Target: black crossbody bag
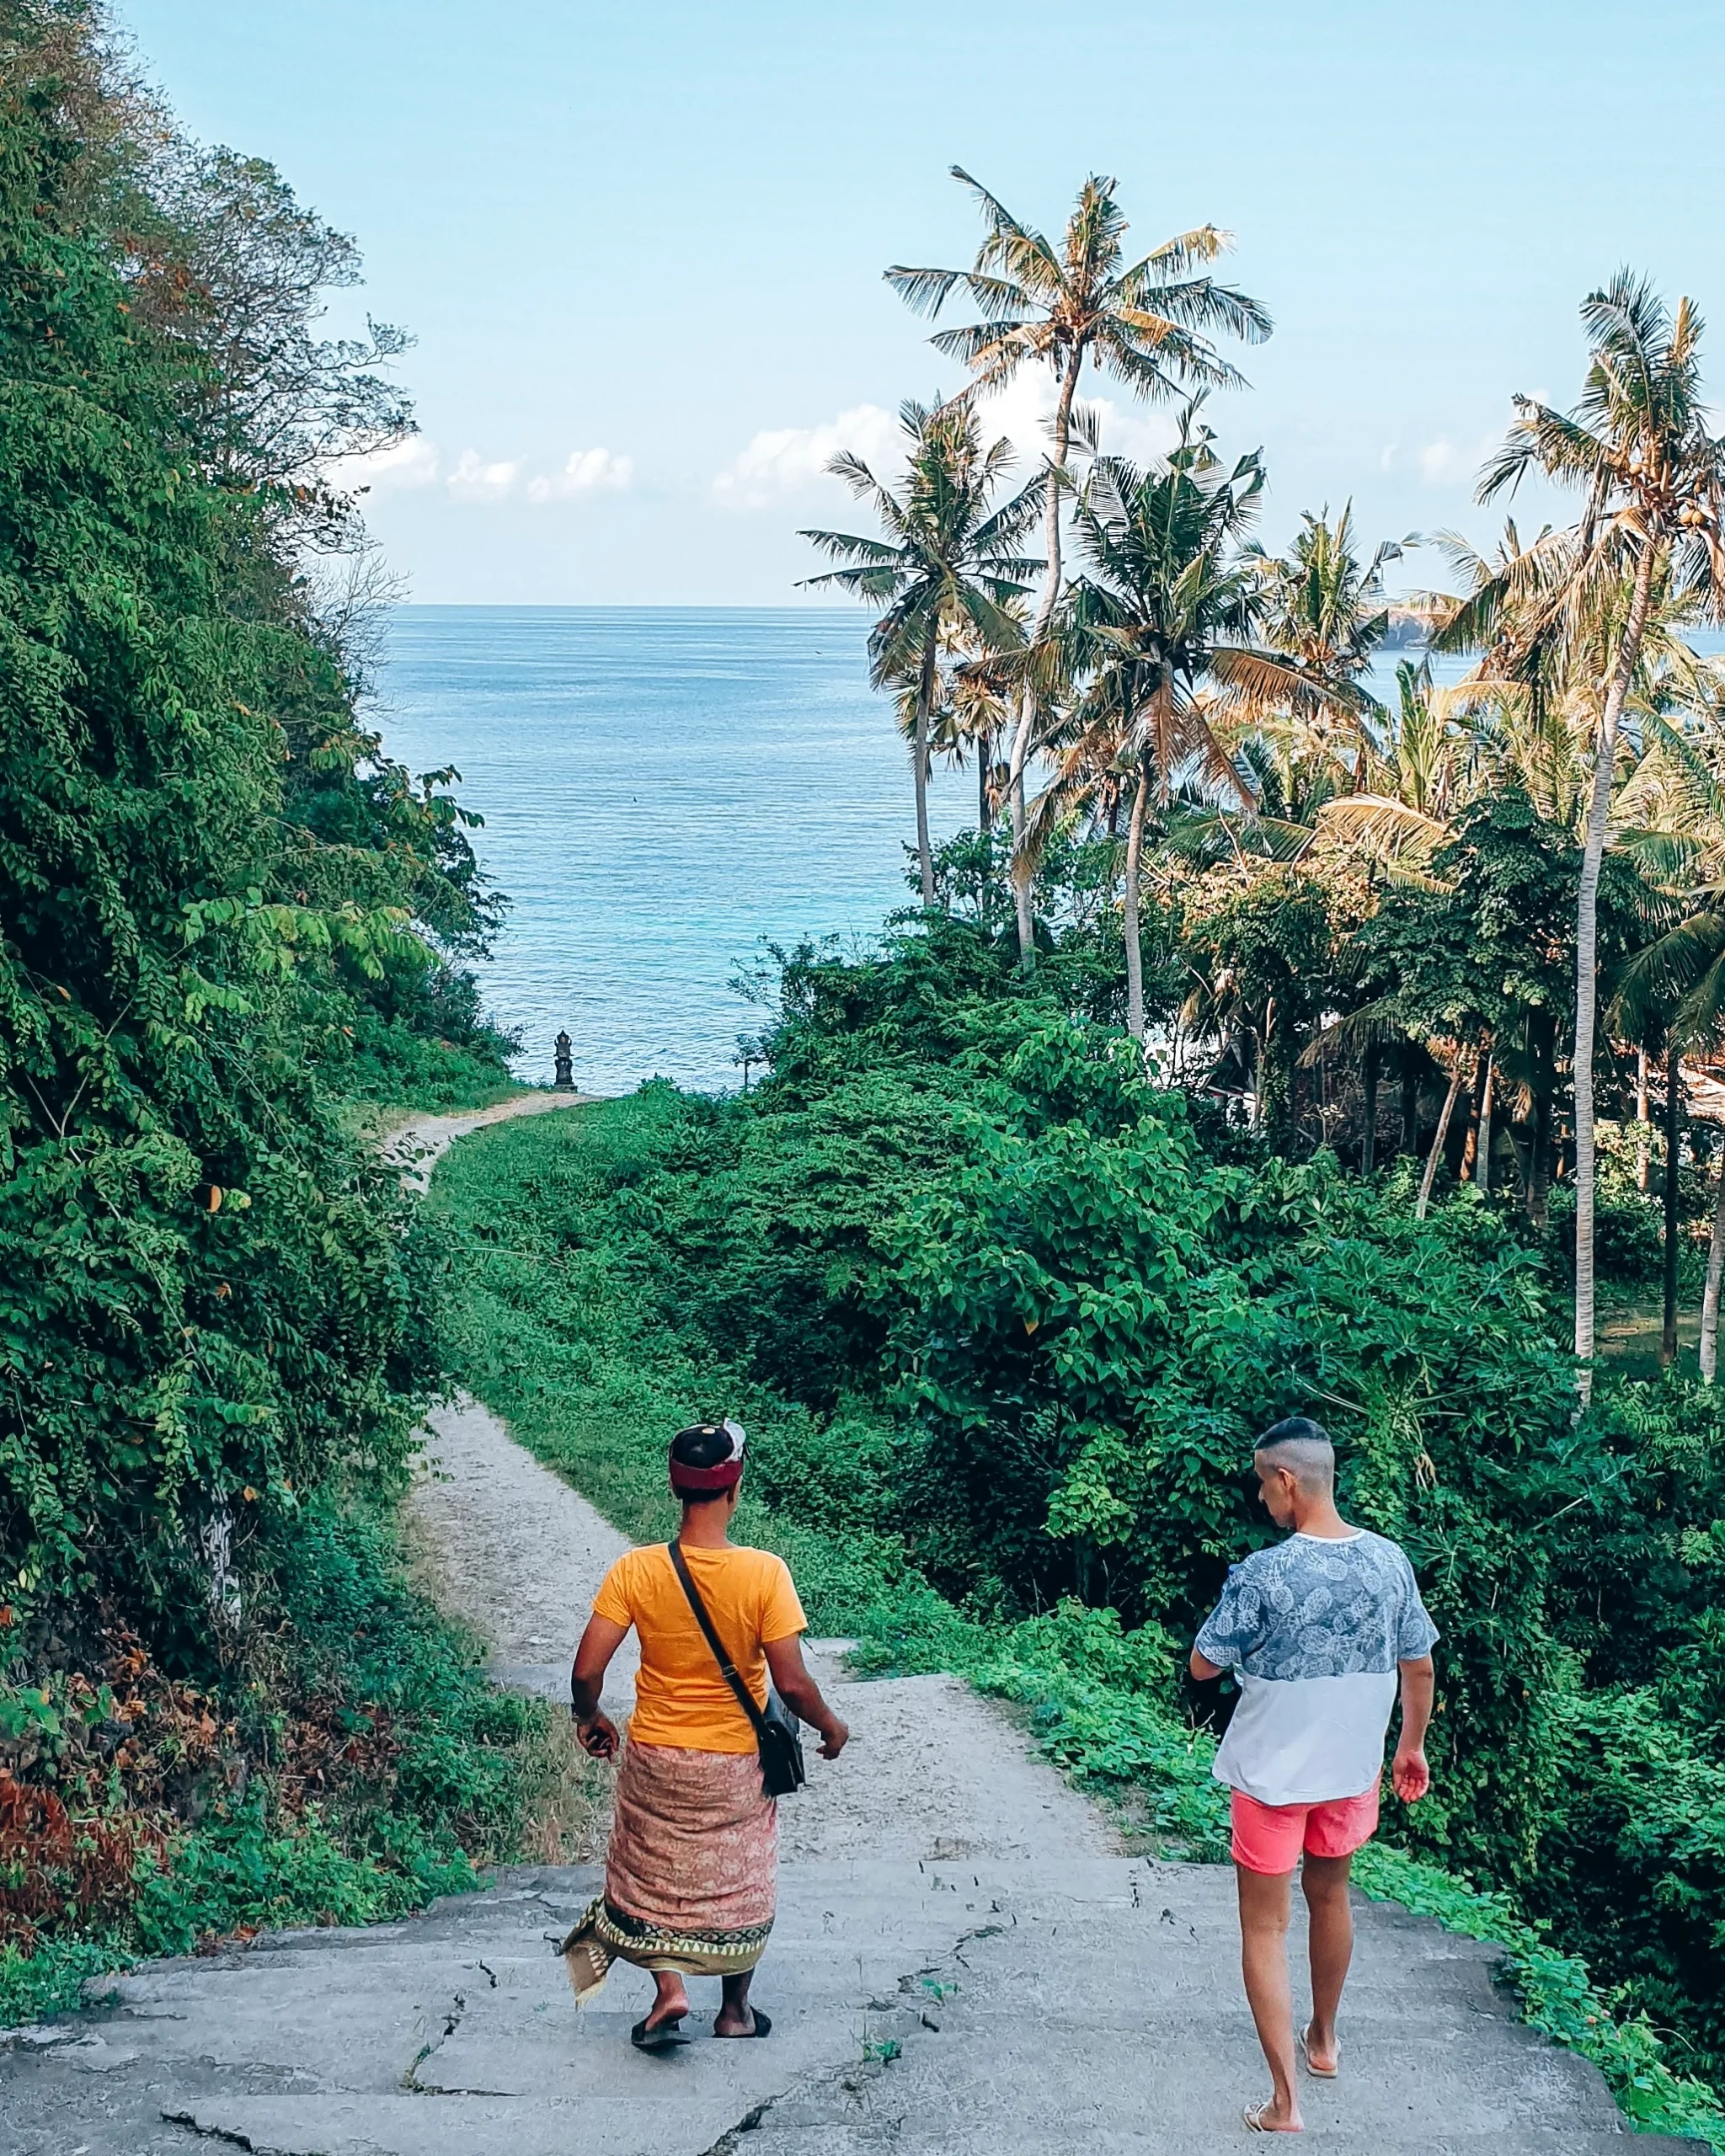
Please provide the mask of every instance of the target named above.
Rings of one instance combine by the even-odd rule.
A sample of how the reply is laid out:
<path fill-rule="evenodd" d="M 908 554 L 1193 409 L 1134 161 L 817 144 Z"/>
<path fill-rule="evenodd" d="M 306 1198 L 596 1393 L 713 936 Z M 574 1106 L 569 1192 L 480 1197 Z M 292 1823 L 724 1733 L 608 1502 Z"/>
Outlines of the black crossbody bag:
<path fill-rule="evenodd" d="M 692 1577 L 678 1543 L 675 1540 L 667 1546 L 669 1557 L 692 1611 L 726 1680 L 748 1717 L 757 1740 L 765 1795 L 775 1798 L 794 1792 L 806 1782 L 807 1774 L 799 1733 L 801 1723 L 769 1683 L 767 1704 L 764 1712 L 756 1704 L 749 1688 L 727 1652 Z"/>

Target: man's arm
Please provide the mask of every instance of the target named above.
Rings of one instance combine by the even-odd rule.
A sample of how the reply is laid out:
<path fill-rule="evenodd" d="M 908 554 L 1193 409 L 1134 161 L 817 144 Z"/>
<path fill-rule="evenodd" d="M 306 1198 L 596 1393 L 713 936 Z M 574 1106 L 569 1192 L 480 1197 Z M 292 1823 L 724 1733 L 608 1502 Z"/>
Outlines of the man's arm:
<path fill-rule="evenodd" d="M 1423 1657 L 1400 1662 L 1402 1729 L 1391 1769 L 1392 1785 L 1397 1796 L 1408 1804 L 1415 1803 L 1429 1790 L 1430 1775 L 1423 1747 L 1433 1710 L 1435 1685 L 1434 1662 L 1429 1652 Z"/>
<path fill-rule="evenodd" d="M 605 1759 L 614 1755 L 620 1742 L 616 1726 L 599 1710 L 605 1670 L 627 1635 L 627 1628 L 596 1614 L 590 1618 L 578 1647 L 571 1674 L 571 1705 L 579 1740 L 590 1755 Z"/>
<path fill-rule="evenodd" d="M 820 1755 L 830 1760 L 837 1757 L 849 1738 L 848 1726 L 832 1711 L 804 1662 L 800 1636 L 793 1634 L 763 1645 L 773 1684 L 782 1699 L 798 1717 L 813 1726 L 820 1733 Z"/>
<path fill-rule="evenodd" d="M 1217 1678 L 1225 1673 L 1223 1668 L 1212 1662 L 1194 1646 L 1190 1655 L 1188 1665 L 1191 1675 L 1199 1682 L 1207 1682 Z"/>

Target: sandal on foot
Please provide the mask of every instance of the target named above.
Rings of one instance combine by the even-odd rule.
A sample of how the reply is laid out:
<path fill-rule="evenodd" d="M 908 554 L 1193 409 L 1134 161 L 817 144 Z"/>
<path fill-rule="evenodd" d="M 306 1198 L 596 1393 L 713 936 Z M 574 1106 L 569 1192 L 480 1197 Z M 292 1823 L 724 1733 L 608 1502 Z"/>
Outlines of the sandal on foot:
<path fill-rule="evenodd" d="M 1339 2073 L 1339 2046 L 1337 2051 L 1335 2064 L 1328 2067 L 1320 2067 L 1313 2063 L 1309 2046 L 1309 2030 L 1299 2033 L 1296 2039 L 1306 2071 L 1313 2078 L 1329 2080 L 1338 2079 Z"/>
<path fill-rule="evenodd" d="M 637 2049 L 651 2053 L 686 2045 L 692 2040 L 681 2031 L 682 2015 L 670 2017 L 649 2027 L 646 2019 L 632 2026 L 629 2040 Z"/>
<path fill-rule="evenodd" d="M 728 2032 L 720 2033 L 715 2026 L 714 2035 L 722 2040 L 731 2041 L 743 2041 L 753 2039 L 763 2039 L 770 2036 L 773 2025 L 771 2018 L 762 2009 L 752 2009 L 752 2027 L 734 2036 Z"/>
<path fill-rule="evenodd" d="M 1274 2127 L 1266 2122 L 1267 2116 L 1274 2107 L 1274 2098 L 1245 2108 L 1242 2113 L 1243 2122 L 1248 2131 L 1259 2133 L 1300 2132 L 1304 2128 Z"/>

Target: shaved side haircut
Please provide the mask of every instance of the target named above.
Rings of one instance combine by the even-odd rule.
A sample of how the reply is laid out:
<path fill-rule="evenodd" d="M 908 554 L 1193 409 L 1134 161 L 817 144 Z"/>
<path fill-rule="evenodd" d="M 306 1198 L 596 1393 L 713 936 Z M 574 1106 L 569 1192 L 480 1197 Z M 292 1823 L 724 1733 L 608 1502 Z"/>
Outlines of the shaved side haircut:
<path fill-rule="evenodd" d="M 1255 1442 L 1254 1454 L 1274 1468 L 1288 1471 L 1301 1491 L 1310 1496 L 1332 1492 L 1334 1486 L 1335 1454 L 1329 1435 L 1322 1425 L 1305 1417 L 1291 1417 L 1279 1422 L 1263 1432 Z"/>

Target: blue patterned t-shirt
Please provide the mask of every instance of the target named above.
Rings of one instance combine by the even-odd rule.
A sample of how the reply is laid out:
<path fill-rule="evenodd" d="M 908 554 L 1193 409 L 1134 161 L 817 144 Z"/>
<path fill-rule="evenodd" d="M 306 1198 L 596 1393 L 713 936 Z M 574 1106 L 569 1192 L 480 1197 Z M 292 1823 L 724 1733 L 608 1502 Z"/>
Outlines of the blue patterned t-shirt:
<path fill-rule="evenodd" d="M 1421 1601 L 1411 1565 L 1398 1544 L 1363 1530 L 1342 1540 L 1295 1534 L 1231 1567 L 1219 1604 L 1197 1636 L 1197 1652 L 1213 1664 L 1236 1673 L 1242 1695 L 1214 1764 L 1216 1778 L 1268 1805 L 1311 1803 L 1353 1797 L 1375 1787 L 1382 1770 L 1384 1739 L 1397 1691 L 1399 1664 L 1429 1654 L 1439 1635 Z"/>

